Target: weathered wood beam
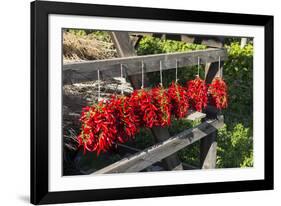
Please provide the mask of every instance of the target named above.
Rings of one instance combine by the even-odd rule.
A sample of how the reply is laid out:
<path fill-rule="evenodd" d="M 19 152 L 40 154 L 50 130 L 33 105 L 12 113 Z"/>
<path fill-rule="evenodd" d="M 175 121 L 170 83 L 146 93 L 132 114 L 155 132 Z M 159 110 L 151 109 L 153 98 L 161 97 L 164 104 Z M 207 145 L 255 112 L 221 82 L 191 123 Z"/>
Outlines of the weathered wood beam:
<path fill-rule="evenodd" d="M 160 142 L 138 153 L 127 158 L 125 158 L 92 174 L 118 173 L 125 172 L 136 172 L 140 171 L 153 164 L 173 154 L 191 144 L 201 139 L 214 132 L 219 128 L 223 127 L 223 117 L 218 117 L 218 119 L 206 121 L 197 126 L 193 128 L 188 129 L 162 142 Z"/>
<path fill-rule="evenodd" d="M 216 139 L 217 135 L 217 131 L 214 131 L 214 132 L 210 134 L 200 141 L 200 160 L 201 168 L 204 169 L 212 169 L 216 168 L 217 147 L 217 143 Z"/>
<path fill-rule="evenodd" d="M 185 119 L 193 121 L 202 119 L 206 117 L 206 114 L 201 112 L 195 111 L 189 111 L 187 117 Z"/>
<path fill-rule="evenodd" d="M 143 150 L 136 148 L 132 147 L 124 144 L 118 143 L 118 147 L 127 152 L 128 153 L 134 154 L 135 153 L 140 152 Z M 189 170 L 200 169 L 199 167 L 192 165 L 191 165 L 187 163 L 183 162 L 181 163 L 184 170 Z M 152 165 L 157 165 L 161 166 L 161 162 L 157 162 Z M 178 170 L 177 166 L 176 168 L 175 166 L 174 170 Z M 89 174 L 88 172 L 87 174 Z"/>
<path fill-rule="evenodd" d="M 133 44 L 129 36 L 128 32 L 110 32 L 111 38 L 117 51 L 119 58 L 127 58 L 136 57 L 137 55 L 134 48 Z M 120 72 L 121 68 L 120 64 L 118 65 L 110 65 L 114 67 L 109 70 L 100 70 L 103 78 L 105 74 L 110 76 L 115 78 L 114 71 L 116 75 L 116 71 L 117 72 L 117 76 L 120 76 Z M 129 76 L 129 80 L 132 85 L 135 89 L 139 89 L 141 86 L 141 76 L 137 74 L 133 74 Z M 135 69 L 138 65 L 136 63 L 136 62 L 132 62 L 131 66 Z M 128 74 L 126 69 L 124 73 Z M 144 78 L 145 78 L 146 81 L 146 75 Z"/>
<path fill-rule="evenodd" d="M 89 61 L 72 63 L 67 63 L 63 65 L 63 71 L 67 71 L 69 70 L 81 73 L 94 72 L 98 70 L 102 71 L 116 69 L 119 73 L 121 63 L 124 67 L 127 75 L 141 74 L 141 63 L 143 62 L 145 66 L 144 71 L 145 73 L 159 71 L 160 61 L 162 62 L 162 69 L 166 70 L 175 68 L 176 60 L 178 63 L 178 67 L 197 65 L 198 61 L 198 57 L 200 57 L 200 63 L 203 64 L 219 61 L 218 60 L 220 56 L 221 61 L 228 59 L 227 58 L 227 54 L 225 49 L 208 49 L 204 50 L 201 50 L 185 52 L 181 52 L 160 54 L 147 55 L 139 56 L 135 56 L 116 58 L 110 59 Z"/>

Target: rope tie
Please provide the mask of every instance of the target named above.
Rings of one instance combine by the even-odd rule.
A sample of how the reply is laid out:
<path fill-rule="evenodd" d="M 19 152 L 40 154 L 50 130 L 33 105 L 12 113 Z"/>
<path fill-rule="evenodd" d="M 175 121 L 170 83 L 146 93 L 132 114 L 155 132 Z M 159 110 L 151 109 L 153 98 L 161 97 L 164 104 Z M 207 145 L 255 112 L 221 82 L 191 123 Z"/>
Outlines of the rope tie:
<path fill-rule="evenodd" d="M 176 58 L 176 84 L 178 81 L 178 60 Z"/>
<path fill-rule="evenodd" d="M 197 75 L 199 78 L 200 74 L 199 76 L 200 64 L 200 57 L 198 55 L 197 66 Z"/>
<path fill-rule="evenodd" d="M 98 80 L 98 101 L 100 101 L 100 72 L 98 68 L 97 72 Z"/>
<path fill-rule="evenodd" d="M 223 69 L 221 67 L 221 58 L 219 55 L 218 68 L 219 74 L 222 79 L 223 73 Z"/>
<path fill-rule="evenodd" d="M 124 65 L 120 64 L 120 68 L 121 72 L 120 71 L 121 75 L 121 94 L 124 95 L 123 86 L 123 66 Z"/>
<path fill-rule="evenodd" d="M 142 84 L 141 89 L 145 88 L 144 87 L 144 64 L 142 60 L 141 70 L 142 68 Z"/>
<path fill-rule="evenodd" d="M 160 86 L 163 86 L 162 77 L 162 61 L 160 59 Z"/>

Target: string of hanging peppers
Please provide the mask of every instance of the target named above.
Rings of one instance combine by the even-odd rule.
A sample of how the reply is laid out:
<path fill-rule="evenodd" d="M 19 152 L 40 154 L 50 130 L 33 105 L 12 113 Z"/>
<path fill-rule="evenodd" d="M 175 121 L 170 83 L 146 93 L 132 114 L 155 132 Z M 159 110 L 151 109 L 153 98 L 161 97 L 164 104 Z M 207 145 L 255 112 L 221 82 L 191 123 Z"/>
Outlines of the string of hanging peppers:
<path fill-rule="evenodd" d="M 181 86 L 178 82 L 173 82 L 167 90 L 162 86 L 158 86 L 149 90 L 143 89 L 136 90 L 129 96 L 112 96 L 108 101 L 101 101 L 94 105 L 83 108 L 80 119 L 81 123 L 81 131 L 78 137 L 79 146 L 83 147 L 85 153 L 86 151 L 99 153 L 108 151 L 111 147 L 117 143 L 123 143 L 133 138 L 139 131 L 139 127 L 144 127 L 151 128 L 155 126 L 165 127 L 171 125 L 171 117 L 178 119 L 186 117 L 190 108 L 201 112 L 207 105 L 208 101 L 218 109 L 224 109 L 228 106 L 227 91 L 227 86 L 223 79 L 218 77 L 213 80 L 211 84 L 207 85 L 198 75 L 194 80 L 188 81 L 185 86 Z"/>

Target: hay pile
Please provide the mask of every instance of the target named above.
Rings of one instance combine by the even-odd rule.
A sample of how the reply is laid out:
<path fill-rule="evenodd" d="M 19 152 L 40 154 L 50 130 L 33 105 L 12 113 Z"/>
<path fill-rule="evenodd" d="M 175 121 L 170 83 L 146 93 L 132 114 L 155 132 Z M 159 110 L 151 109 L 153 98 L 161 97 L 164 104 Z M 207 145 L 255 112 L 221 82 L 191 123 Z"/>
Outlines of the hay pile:
<path fill-rule="evenodd" d="M 81 36 L 68 32 L 64 31 L 66 32 L 63 32 L 63 57 L 64 63 L 67 62 L 79 61 L 88 60 L 107 59 L 115 57 L 117 57 L 117 53 L 112 42 L 108 42 L 99 40 L 98 37 L 93 34 L 85 35 Z"/>

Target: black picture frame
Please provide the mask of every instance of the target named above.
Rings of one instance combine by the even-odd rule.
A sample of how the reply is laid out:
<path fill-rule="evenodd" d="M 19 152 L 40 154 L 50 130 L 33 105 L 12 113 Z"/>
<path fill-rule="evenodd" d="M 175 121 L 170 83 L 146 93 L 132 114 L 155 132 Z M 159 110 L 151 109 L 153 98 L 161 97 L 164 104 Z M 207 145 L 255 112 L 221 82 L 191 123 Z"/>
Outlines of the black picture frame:
<path fill-rule="evenodd" d="M 261 190 L 269 190 L 273 189 L 274 182 L 273 173 L 273 77 L 273 16 L 241 14 L 209 12 L 178 10 L 164 9 L 101 5 L 55 2 L 36 1 L 31 3 L 31 183 L 31 203 L 36 204 L 64 203 L 71 202 L 109 200 L 122 199 L 187 195 L 234 192 Z M 264 180 L 240 181 L 209 183 L 156 186 L 108 189 L 78 190 L 54 192 L 49 192 L 48 185 L 48 118 L 48 86 L 48 14 L 76 15 L 144 19 L 165 20 L 231 24 L 265 26 L 265 48 L 264 52 L 265 58 L 265 74 L 264 78 L 265 84 L 265 118 L 264 122 L 265 128 L 265 142 L 264 153 L 265 155 Z"/>

